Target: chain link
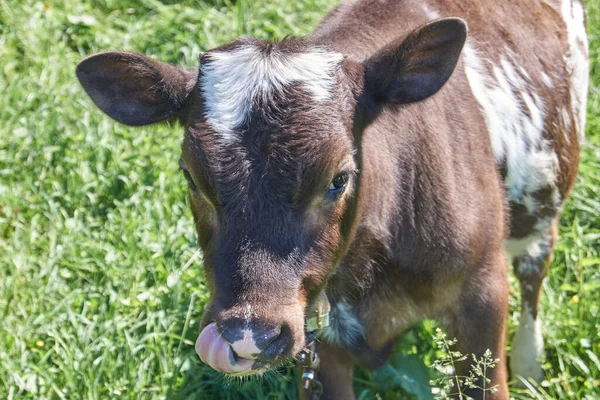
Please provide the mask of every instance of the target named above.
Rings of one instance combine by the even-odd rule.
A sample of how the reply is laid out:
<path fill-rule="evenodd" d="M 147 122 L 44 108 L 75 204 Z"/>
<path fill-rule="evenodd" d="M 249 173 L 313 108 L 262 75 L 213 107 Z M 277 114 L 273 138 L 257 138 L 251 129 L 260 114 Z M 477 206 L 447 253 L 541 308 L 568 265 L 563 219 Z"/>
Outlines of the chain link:
<path fill-rule="evenodd" d="M 302 368 L 301 384 L 304 398 L 308 400 L 319 400 L 323 392 L 323 386 L 317 378 L 320 362 L 318 355 L 316 352 L 316 345 L 315 341 L 312 341 L 302 350 L 298 357 L 298 362 Z"/>

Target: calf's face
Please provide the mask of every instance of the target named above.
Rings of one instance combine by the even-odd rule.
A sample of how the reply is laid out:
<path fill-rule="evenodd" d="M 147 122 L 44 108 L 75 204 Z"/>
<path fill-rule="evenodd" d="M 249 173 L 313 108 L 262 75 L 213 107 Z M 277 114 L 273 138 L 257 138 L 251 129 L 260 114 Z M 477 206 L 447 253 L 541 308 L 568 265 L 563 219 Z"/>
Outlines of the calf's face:
<path fill-rule="evenodd" d="M 205 254 L 205 267 L 213 299 L 205 311 L 204 324 L 197 346 L 200 357 L 214 367 L 228 373 L 249 373 L 247 360 L 253 360 L 251 371 L 260 370 L 299 351 L 304 345 L 304 310 L 308 299 L 317 293 L 334 266 L 342 244 L 341 220 L 353 191 L 356 169 L 353 154 L 352 132 L 353 96 L 349 87 L 341 83 L 342 56 L 328 50 L 307 47 L 300 42 L 288 41 L 275 44 L 249 40 L 241 40 L 206 53 L 201 57 L 197 96 L 190 108 L 182 149 L 181 166 L 190 186 L 189 195 L 199 235 L 199 243 Z"/>
<path fill-rule="evenodd" d="M 287 40 L 276 42 L 241 39 L 202 54 L 198 71 L 187 71 L 134 53 L 116 52 L 102 53 L 84 59 L 76 70 L 81 83 L 98 107 L 121 123 L 137 126 L 177 117 L 185 127 L 180 165 L 189 187 L 189 197 L 198 235 L 198 242 L 203 251 L 211 299 L 206 307 L 196 349 L 202 360 L 221 372 L 243 375 L 259 372 L 298 353 L 305 344 L 304 309 L 324 288 L 344 253 L 359 218 L 354 207 L 359 195 L 359 161 L 357 157 L 361 131 L 386 104 L 399 104 L 422 100 L 438 91 L 452 73 L 465 39 L 465 24 L 456 18 L 436 21 L 389 45 L 364 62 L 353 61 L 336 52 L 307 40 Z"/>

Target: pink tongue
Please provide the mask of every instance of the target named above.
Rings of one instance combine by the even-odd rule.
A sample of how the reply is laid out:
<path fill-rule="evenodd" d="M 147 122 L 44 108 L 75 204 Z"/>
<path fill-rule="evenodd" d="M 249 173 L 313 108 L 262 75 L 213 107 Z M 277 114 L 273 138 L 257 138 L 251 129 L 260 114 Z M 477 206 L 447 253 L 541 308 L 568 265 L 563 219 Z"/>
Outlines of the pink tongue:
<path fill-rule="evenodd" d="M 235 360 L 230 346 L 221 336 L 218 331 L 215 323 L 211 323 L 204 328 L 197 339 L 195 347 L 196 352 L 204 363 L 208 364 L 214 369 L 221 372 L 232 374 L 249 372 L 254 362 L 253 360 L 239 359 Z"/>

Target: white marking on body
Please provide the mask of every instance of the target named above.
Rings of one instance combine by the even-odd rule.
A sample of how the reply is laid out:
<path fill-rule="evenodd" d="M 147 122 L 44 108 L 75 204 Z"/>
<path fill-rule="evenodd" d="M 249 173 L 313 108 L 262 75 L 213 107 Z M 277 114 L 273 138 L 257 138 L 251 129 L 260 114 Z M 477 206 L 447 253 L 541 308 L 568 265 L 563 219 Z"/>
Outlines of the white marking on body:
<path fill-rule="evenodd" d="M 585 26 L 585 17 L 583 8 L 581 2 L 577 0 L 562 0 L 561 13 L 566 25 L 568 37 L 569 53 L 565 58 L 567 71 L 571 77 L 570 88 L 571 102 L 577 131 L 579 140 L 583 141 L 585 134 L 585 127 L 586 109 L 589 80 L 588 47 L 588 41 Z"/>
<path fill-rule="evenodd" d="M 511 356 L 510 359 L 511 372 L 515 377 L 519 376 L 526 379 L 531 378 L 539 382 L 545 377 L 538 358 L 544 354 L 544 342 L 539 318 L 534 319 L 533 314 L 530 307 L 526 305 L 521 314 L 519 326 L 516 334 L 512 342 Z"/>
<path fill-rule="evenodd" d="M 255 359 L 257 355 L 258 355 L 262 352 L 257 346 L 255 341 L 253 337 L 253 333 L 250 329 L 245 329 L 242 331 L 243 335 L 242 339 L 238 340 L 231 344 L 232 348 L 238 356 L 247 359 Z"/>
<path fill-rule="evenodd" d="M 524 67 L 520 66 L 519 65 L 519 70 L 524 77 L 528 80 L 530 80 L 531 79 L 529 74 Z"/>
<path fill-rule="evenodd" d="M 524 238 L 516 239 L 509 239 L 505 241 L 504 245 L 504 249 L 507 254 L 512 257 L 516 257 L 524 254 L 529 245 L 540 239 L 539 233 L 535 233 L 535 234 L 528 236 Z"/>
<path fill-rule="evenodd" d="M 356 344 L 365 334 L 364 328 L 352 309 L 351 305 L 345 298 L 340 301 L 335 303 L 332 308 L 330 325 L 321 331 L 321 337 L 328 342 L 344 347 L 349 347 Z"/>
<path fill-rule="evenodd" d="M 531 195 L 527 194 L 523 197 L 523 203 L 530 214 L 532 214 L 535 212 L 537 205 L 537 201 Z"/>
<path fill-rule="evenodd" d="M 550 88 L 554 88 L 554 83 L 550 77 L 550 76 L 545 73 L 542 73 L 542 80 L 547 87 Z"/>
<path fill-rule="evenodd" d="M 558 111 L 558 114 L 560 118 L 560 123 L 563 133 L 563 135 L 567 143 L 570 143 L 571 139 L 570 140 L 571 121 L 571 117 L 569 111 L 566 107 L 562 106 Z"/>
<path fill-rule="evenodd" d="M 527 81 L 527 75 L 519 72 L 509 60 L 515 58 L 510 56 L 502 57 L 499 64 L 495 64 L 480 57 L 470 42 L 467 42 L 463 52 L 466 75 L 473 94 L 481 107 L 489 134 L 493 152 L 498 163 L 505 163 L 507 170 L 505 182 L 509 199 L 520 204 L 526 204 L 532 214 L 536 211 L 536 203 L 524 197 L 541 189 L 554 186 L 557 177 L 558 159 L 548 142 L 543 138 L 544 124 L 544 104 L 540 97 L 531 90 L 531 86 Z"/>
<path fill-rule="evenodd" d="M 266 52 L 253 45 L 246 45 L 232 50 L 210 53 L 209 60 L 201 66 L 201 88 L 205 103 L 207 122 L 218 132 L 224 135 L 229 135 L 246 121 L 254 104 L 259 100 L 267 102 L 275 94 L 280 93 L 290 84 L 298 83 L 311 94 L 315 103 L 324 102 L 330 98 L 343 55 L 320 48 L 314 48 L 302 53 L 283 53 L 276 50 Z"/>
<path fill-rule="evenodd" d="M 511 258 L 527 255 L 531 257 L 539 257 L 541 256 L 546 257 L 550 254 L 543 254 L 541 245 L 546 242 L 548 237 L 550 237 L 550 231 L 555 217 L 546 217 L 538 220 L 534 227 L 532 234 L 523 238 L 506 240 L 504 244 L 504 250 Z"/>

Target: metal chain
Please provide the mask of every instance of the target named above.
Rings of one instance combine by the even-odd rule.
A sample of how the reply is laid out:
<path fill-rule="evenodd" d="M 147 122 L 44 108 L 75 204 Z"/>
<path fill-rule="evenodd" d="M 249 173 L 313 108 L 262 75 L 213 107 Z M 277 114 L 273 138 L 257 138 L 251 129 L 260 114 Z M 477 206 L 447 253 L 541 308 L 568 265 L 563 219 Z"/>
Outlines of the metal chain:
<path fill-rule="evenodd" d="M 329 326 L 329 317 L 330 305 L 326 295 L 323 291 L 307 311 L 307 317 L 305 322 L 307 333 L 310 335 L 315 334 L 312 339 L 301 351 L 297 358 L 298 364 L 302 373 L 299 382 L 300 388 L 299 392 L 301 400 L 319 400 L 323 392 L 323 387 L 321 383 L 317 378 L 320 365 L 320 360 L 316 351 L 316 331 Z M 310 316 L 314 313 L 313 317 Z"/>
<path fill-rule="evenodd" d="M 312 341 L 302 350 L 298 357 L 298 361 L 302 369 L 301 383 L 304 398 L 308 400 L 319 400 L 323 392 L 323 388 L 321 383 L 317 378 L 320 362 L 318 355 L 316 352 L 316 345 L 315 341 Z"/>

